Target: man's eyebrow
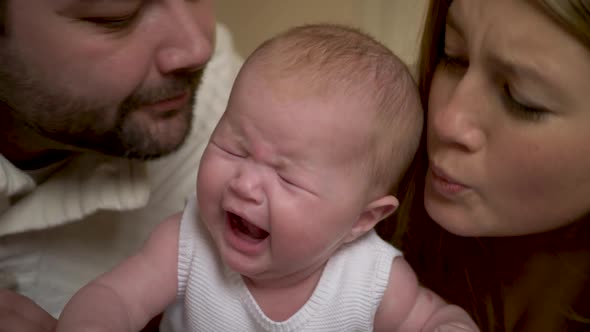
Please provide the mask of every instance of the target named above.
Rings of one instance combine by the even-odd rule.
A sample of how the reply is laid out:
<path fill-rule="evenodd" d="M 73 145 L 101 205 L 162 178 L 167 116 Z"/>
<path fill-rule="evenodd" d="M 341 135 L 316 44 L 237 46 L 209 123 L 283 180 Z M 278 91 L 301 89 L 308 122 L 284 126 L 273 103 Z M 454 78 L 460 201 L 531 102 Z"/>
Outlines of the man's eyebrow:
<path fill-rule="evenodd" d="M 73 2 L 88 3 L 89 3 L 93 4 L 103 2 L 136 2 L 139 0 L 77 0 Z"/>
<path fill-rule="evenodd" d="M 72 10 L 91 7 L 90 8 L 99 6 L 105 4 L 112 4 L 110 5 L 122 4 L 137 3 L 145 1 L 143 0 L 70 0 L 64 1 L 57 13 L 66 13 Z"/>
<path fill-rule="evenodd" d="M 96 5 L 102 3 L 117 3 L 134 2 L 138 2 L 143 0 L 70 0 L 68 1 L 64 1 L 65 3 L 63 7 L 70 7 L 78 5 Z"/>

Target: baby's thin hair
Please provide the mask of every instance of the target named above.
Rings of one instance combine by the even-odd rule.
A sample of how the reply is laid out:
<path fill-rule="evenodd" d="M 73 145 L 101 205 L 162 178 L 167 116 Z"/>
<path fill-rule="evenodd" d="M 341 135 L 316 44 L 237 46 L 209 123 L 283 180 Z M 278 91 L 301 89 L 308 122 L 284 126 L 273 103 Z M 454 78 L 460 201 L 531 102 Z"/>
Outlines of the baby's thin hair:
<path fill-rule="evenodd" d="M 307 90 L 320 94 L 354 95 L 363 98 L 364 111 L 373 118 L 373 131 L 367 134 L 368 149 L 365 158 L 374 187 L 381 187 L 386 191 L 394 189 L 402 174 L 408 167 L 418 146 L 423 123 L 423 113 L 417 88 L 406 66 L 391 50 L 367 34 L 355 28 L 331 24 L 315 24 L 296 27 L 288 30 L 263 43 L 251 54 L 246 63 L 255 61 L 263 64 L 265 71 L 281 77 L 295 77 L 305 80 Z"/>

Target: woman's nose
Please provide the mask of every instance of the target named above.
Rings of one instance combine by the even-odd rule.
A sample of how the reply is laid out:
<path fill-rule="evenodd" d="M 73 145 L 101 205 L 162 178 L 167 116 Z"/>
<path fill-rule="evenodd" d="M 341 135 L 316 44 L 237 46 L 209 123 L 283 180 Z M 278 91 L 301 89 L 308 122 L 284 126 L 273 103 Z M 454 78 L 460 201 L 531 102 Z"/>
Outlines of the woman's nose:
<path fill-rule="evenodd" d="M 450 78 L 433 80 L 429 102 L 428 117 L 428 140 L 435 140 L 440 144 L 450 144 L 469 152 L 476 152 L 484 146 L 486 137 L 483 127 L 486 115 L 484 102 L 486 98 L 476 98 L 483 95 L 479 92 L 478 83 L 472 78 L 467 75 L 459 79 L 454 80 Z"/>

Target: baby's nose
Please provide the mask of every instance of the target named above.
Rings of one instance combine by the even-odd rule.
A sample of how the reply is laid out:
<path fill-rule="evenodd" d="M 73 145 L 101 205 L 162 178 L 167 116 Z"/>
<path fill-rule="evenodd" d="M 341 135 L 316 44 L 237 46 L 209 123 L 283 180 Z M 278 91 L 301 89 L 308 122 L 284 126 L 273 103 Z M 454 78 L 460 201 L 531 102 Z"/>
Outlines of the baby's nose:
<path fill-rule="evenodd" d="M 261 170 L 258 170 L 256 165 L 243 165 L 231 181 L 229 187 L 234 193 L 242 199 L 246 200 L 258 205 L 262 204 L 264 200 L 264 192 L 262 182 L 263 175 Z"/>

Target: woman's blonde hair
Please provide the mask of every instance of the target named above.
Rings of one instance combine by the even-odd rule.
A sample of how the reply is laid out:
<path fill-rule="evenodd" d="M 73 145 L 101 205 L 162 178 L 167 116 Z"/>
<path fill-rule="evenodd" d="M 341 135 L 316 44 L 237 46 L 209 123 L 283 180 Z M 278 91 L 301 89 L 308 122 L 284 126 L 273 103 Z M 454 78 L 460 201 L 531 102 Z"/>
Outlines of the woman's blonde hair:
<path fill-rule="evenodd" d="M 539 4 L 543 7 L 543 10 L 556 20 L 573 35 L 580 39 L 580 41 L 590 48 L 590 0 L 537 0 Z"/>
<path fill-rule="evenodd" d="M 551 331 L 590 331 L 590 243 L 590 215 L 563 228 L 539 234 L 514 237 L 488 238 L 459 237 L 444 230 L 429 217 L 423 206 L 424 182 L 428 162 L 423 134 L 422 144 L 411 167 L 402 182 L 404 191 L 398 213 L 392 217 L 393 221 L 379 225 L 395 225 L 395 228 L 378 228 L 379 234 L 402 249 L 407 260 L 414 268 L 422 283 L 453 303 L 460 305 L 471 314 L 483 331 L 509 331 L 520 330 Z M 446 17 L 451 0 L 431 0 L 421 45 L 419 64 L 419 86 L 424 108 L 428 112 L 428 98 L 432 76 L 444 49 L 444 33 Z M 590 0 L 535 0 L 538 7 L 584 44 L 590 47 Z M 514 309 L 514 287 L 524 283 L 527 291 L 533 290 L 532 294 L 527 294 L 523 300 L 536 304 Z"/>

